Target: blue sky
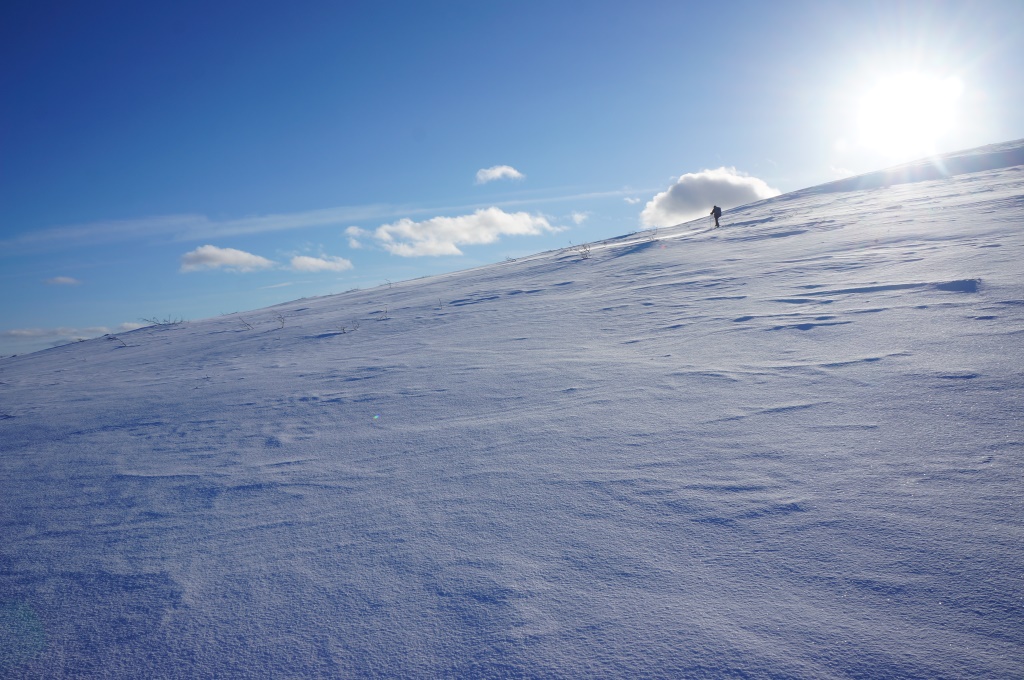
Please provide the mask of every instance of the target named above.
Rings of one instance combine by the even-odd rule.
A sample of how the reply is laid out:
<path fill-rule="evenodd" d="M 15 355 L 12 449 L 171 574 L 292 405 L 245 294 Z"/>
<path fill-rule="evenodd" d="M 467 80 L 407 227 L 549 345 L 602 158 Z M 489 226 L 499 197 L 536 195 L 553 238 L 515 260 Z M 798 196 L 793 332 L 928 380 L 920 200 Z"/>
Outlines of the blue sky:
<path fill-rule="evenodd" d="M 11 2 L 0 11 L 0 357 L 128 328 L 146 318 L 196 319 L 470 267 L 693 218 L 718 203 L 728 207 L 920 156 L 1024 137 L 1024 3 L 1018 2 L 554 2 L 101 2 Z"/>

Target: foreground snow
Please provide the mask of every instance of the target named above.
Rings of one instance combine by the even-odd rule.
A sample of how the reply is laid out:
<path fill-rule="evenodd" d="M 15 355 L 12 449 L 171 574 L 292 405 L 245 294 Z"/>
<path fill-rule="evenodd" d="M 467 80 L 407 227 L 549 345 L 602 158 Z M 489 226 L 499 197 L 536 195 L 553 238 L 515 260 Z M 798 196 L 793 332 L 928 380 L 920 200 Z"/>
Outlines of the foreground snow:
<path fill-rule="evenodd" d="M 570 249 L 430 279 L 298 302 L 236 316 L 142 330 L 0 361 L 0 675 L 7 677 L 890 677 L 1014 677 L 1024 668 L 1022 461 L 1024 376 L 1024 167 L 1018 166 L 860 191 L 845 185 L 799 191 L 728 213 L 716 232 L 702 221 L 592 245 L 589 259 Z"/>

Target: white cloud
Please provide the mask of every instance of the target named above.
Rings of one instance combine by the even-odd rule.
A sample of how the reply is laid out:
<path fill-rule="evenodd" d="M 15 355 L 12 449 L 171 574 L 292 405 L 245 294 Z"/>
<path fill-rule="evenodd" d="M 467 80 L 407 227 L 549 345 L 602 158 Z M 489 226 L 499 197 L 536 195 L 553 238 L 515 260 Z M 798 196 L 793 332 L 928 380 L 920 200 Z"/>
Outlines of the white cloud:
<path fill-rule="evenodd" d="M 642 199 L 633 197 L 624 197 L 624 201 L 627 203 L 631 205 L 636 204 L 642 202 Z"/>
<path fill-rule="evenodd" d="M 578 225 L 581 224 L 589 217 L 590 213 L 586 212 L 573 211 L 570 216 L 574 223 Z"/>
<path fill-rule="evenodd" d="M 545 217 L 524 212 L 507 213 L 496 207 L 477 210 L 473 214 L 455 217 L 436 217 L 418 223 L 406 218 L 391 224 L 383 225 L 375 230 L 374 237 L 390 253 L 402 256 L 445 255 L 462 255 L 458 246 L 493 243 L 503 235 L 537 235 L 542 233 L 559 231 L 558 227 L 553 227 Z"/>
<path fill-rule="evenodd" d="M 351 226 L 347 228 L 345 233 L 349 236 L 348 243 L 349 247 L 353 249 L 361 249 L 363 246 L 359 238 L 369 236 L 371 233 L 356 226 Z"/>
<path fill-rule="evenodd" d="M 80 285 L 81 281 L 78 280 L 71 277 L 63 276 L 59 276 L 46 280 L 45 283 L 51 285 Z"/>
<path fill-rule="evenodd" d="M 640 216 L 646 226 L 672 226 L 710 213 L 712 206 L 717 205 L 725 209 L 780 195 L 779 191 L 769 186 L 761 179 L 743 174 L 734 168 L 721 167 L 717 169 L 685 174 L 666 190 L 654 196 L 646 205 Z"/>
<path fill-rule="evenodd" d="M 220 248 L 210 245 L 204 245 L 182 256 L 180 272 L 188 272 L 209 269 L 225 268 L 231 271 L 246 272 L 273 267 L 275 263 L 263 257 L 231 248 Z"/>
<path fill-rule="evenodd" d="M 478 170 L 476 174 L 476 184 L 482 184 L 501 179 L 522 179 L 526 176 L 514 168 L 507 165 L 500 165 Z"/>
<path fill-rule="evenodd" d="M 291 259 L 291 268 L 297 271 L 313 272 L 326 271 L 334 271 L 338 272 L 347 270 L 353 267 L 352 262 L 344 258 L 331 256 L 312 257 L 308 256 L 296 256 Z"/>

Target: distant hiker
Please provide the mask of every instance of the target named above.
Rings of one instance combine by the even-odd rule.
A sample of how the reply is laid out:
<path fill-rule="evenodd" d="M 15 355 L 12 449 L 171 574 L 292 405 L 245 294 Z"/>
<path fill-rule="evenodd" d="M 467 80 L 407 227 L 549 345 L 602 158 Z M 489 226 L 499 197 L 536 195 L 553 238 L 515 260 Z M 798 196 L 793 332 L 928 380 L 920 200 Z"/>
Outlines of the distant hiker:
<path fill-rule="evenodd" d="M 722 214 L 722 210 L 719 206 L 715 205 L 712 210 L 710 214 L 714 217 L 715 223 L 715 228 L 719 228 L 719 219 Z"/>

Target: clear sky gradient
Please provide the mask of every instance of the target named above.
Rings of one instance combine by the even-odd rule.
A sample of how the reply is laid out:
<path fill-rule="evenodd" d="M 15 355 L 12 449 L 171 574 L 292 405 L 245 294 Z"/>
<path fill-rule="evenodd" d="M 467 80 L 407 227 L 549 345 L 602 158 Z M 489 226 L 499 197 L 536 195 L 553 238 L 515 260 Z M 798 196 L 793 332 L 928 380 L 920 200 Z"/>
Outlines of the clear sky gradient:
<path fill-rule="evenodd" d="M 938 152 L 1024 137 L 1024 3 L 1018 2 L 557 2 L 54 2 L 17 0 L 0 8 L 0 357 L 128 328 L 144 319 L 195 319 L 469 267 L 693 218 L 718 203 L 726 207 Z"/>

